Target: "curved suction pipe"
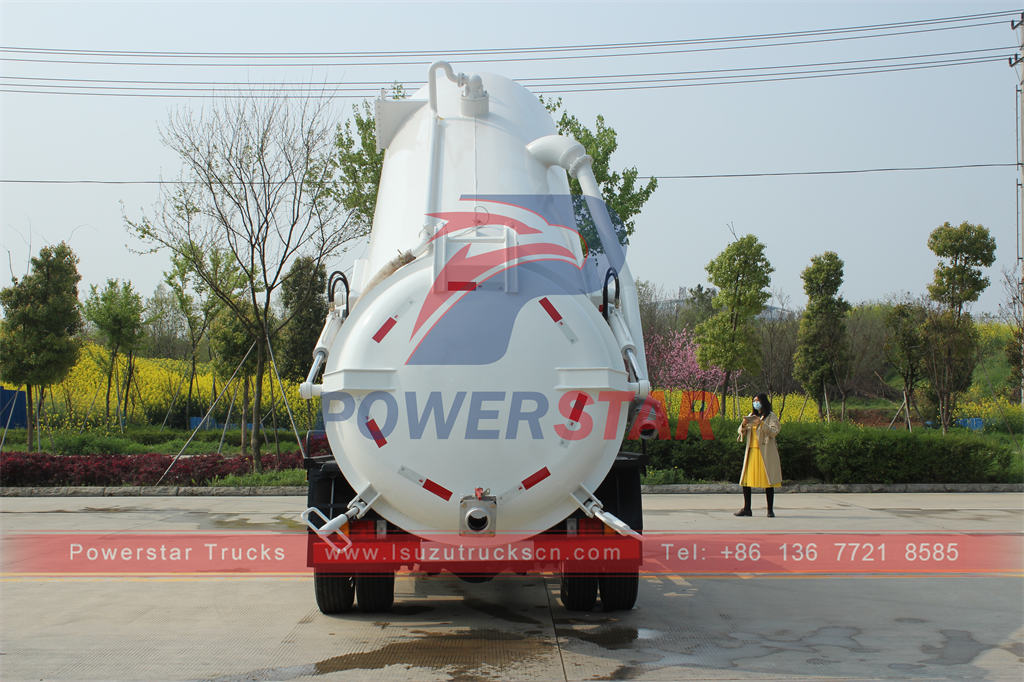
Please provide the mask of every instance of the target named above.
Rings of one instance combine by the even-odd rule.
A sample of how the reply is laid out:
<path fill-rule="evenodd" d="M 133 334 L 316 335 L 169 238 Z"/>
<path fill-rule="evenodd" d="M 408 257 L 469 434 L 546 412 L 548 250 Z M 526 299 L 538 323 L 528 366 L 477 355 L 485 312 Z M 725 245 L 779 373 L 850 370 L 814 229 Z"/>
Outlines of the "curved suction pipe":
<path fill-rule="evenodd" d="M 428 73 L 429 95 L 429 101 L 432 111 L 437 112 L 437 78 L 436 73 L 438 69 L 443 70 L 447 79 L 461 87 L 467 84 L 468 80 L 467 76 L 463 73 L 456 74 L 449 62 L 439 61 L 432 64 L 429 68 Z"/>

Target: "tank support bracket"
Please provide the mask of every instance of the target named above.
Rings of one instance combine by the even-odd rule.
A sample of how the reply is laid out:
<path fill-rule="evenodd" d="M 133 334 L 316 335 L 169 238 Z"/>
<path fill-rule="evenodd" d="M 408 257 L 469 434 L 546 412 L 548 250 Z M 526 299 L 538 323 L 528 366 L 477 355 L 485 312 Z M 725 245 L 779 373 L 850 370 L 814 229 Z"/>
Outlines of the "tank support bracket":
<path fill-rule="evenodd" d="M 632 537 L 641 541 L 643 537 L 614 515 L 604 510 L 603 506 L 594 493 L 581 484 L 571 495 L 579 508 L 591 518 L 597 518 L 621 535 Z"/>
<path fill-rule="evenodd" d="M 351 520 L 360 518 L 367 513 L 380 496 L 368 483 L 349 503 L 349 506 L 345 513 L 334 518 L 330 519 L 315 507 L 310 507 L 300 515 L 302 521 L 322 539 L 335 549 L 340 549 L 335 543 L 331 541 L 329 536 L 335 533 Z M 311 519 L 311 515 L 317 515 L 324 523 L 318 528 Z M 345 534 L 339 534 L 345 542 L 346 547 L 351 545 L 351 541 Z"/>

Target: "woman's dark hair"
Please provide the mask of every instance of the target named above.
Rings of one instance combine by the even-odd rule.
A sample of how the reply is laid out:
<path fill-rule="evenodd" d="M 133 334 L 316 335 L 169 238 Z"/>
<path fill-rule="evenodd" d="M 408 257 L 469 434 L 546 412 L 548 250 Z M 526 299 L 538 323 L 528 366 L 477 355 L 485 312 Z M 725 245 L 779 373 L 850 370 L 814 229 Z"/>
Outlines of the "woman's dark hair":
<path fill-rule="evenodd" d="M 755 400 L 759 401 L 761 405 L 761 409 L 758 411 L 754 410 L 758 415 L 763 417 L 768 415 L 772 410 L 772 406 L 770 401 L 765 393 L 760 393 L 755 396 Z"/>

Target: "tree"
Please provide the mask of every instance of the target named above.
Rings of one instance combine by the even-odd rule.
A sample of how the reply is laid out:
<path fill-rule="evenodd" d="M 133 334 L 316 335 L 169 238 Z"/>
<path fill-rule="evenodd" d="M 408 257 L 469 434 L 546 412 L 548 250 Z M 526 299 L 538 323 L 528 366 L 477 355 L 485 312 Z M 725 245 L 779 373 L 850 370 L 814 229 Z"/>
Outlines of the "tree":
<path fill-rule="evenodd" d="M 622 221 L 624 228 L 624 237 L 628 238 L 635 230 L 635 217 L 657 188 L 657 179 L 652 177 L 646 183 L 638 184 L 639 172 L 635 166 L 614 172 L 611 167 L 611 157 L 618 147 L 616 130 L 607 125 L 602 115 L 597 115 L 593 131 L 564 109 L 561 98 L 554 100 L 547 100 L 541 97 L 541 101 L 552 116 L 557 116 L 556 125 L 560 134 L 574 139 L 582 145 L 593 160 L 592 169 L 605 203 Z M 576 178 L 570 178 L 570 194 L 582 196 L 582 190 Z"/>
<path fill-rule="evenodd" d="M 770 312 L 766 311 L 756 322 L 755 327 L 759 347 L 761 352 L 760 373 L 757 379 L 761 388 L 772 398 L 782 395 L 782 400 L 772 404 L 780 418 L 784 411 L 787 393 L 799 389 L 799 384 L 793 376 L 793 358 L 796 350 L 799 321 L 799 315 L 789 309 L 789 298 L 777 291 L 772 297 L 777 304 Z"/>
<path fill-rule="evenodd" d="M 1018 280 L 1014 273 L 1009 271 L 1003 271 L 1003 286 L 1006 299 L 999 307 L 1000 314 L 1006 324 L 1010 327 L 1011 337 L 1007 342 L 1004 350 L 1011 371 L 1007 381 L 1011 393 L 1024 407 L 1024 279 Z"/>
<path fill-rule="evenodd" d="M 725 370 L 722 392 L 723 417 L 730 376 L 739 371 L 757 371 L 760 359 L 753 324 L 754 317 L 761 312 L 769 298 L 770 275 L 774 270 L 764 253 L 765 247 L 754 235 L 747 235 L 734 241 L 705 266 L 710 282 L 719 289 L 713 300 L 715 314 L 697 326 L 695 334 L 699 347 L 698 358 L 701 368 L 708 369 L 716 365 Z"/>
<path fill-rule="evenodd" d="M 223 306 L 217 312 L 211 321 L 209 336 L 214 359 L 213 366 L 218 375 L 226 379 L 237 373 L 236 377 L 241 383 L 241 401 L 237 403 L 240 423 L 240 446 L 242 455 L 248 455 L 247 426 L 253 414 L 249 411 L 250 396 L 250 388 L 257 370 L 255 353 L 251 352 L 254 344 L 260 339 L 251 332 L 255 325 L 253 320 L 246 321 L 239 318 L 229 306 Z M 244 310 L 248 309 L 243 298 L 237 307 Z"/>
<path fill-rule="evenodd" d="M 84 305 L 85 316 L 96 328 L 105 346 L 110 349 L 105 406 L 105 418 L 108 424 L 110 420 L 110 394 L 118 355 L 121 351 L 127 355 L 124 397 L 127 404 L 127 389 L 131 381 L 135 354 L 141 346 L 145 331 L 143 316 L 144 307 L 141 297 L 134 289 L 130 281 L 121 282 L 115 278 L 109 278 L 101 291 L 94 284 L 90 288 L 90 294 Z M 117 396 L 119 407 L 121 403 L 121 391 L 119 386 Z"/>
<path fill-rule="evenodd" d="M 989 279 L 981 274 L 981 267 L 989 267 L 994 263 L 996 245 L 988 230 L 980 225 L 973 225 L 965 221 L 955 228 L 948 222 L 932 231 L 927 242 L 929 249 L 941 259 L 934 272 L 934 280 L 928 287 L 929 294 L 934 301 L 960 318 L 967 303 L 976 301 L 989 284 Z"/>
<path fill-rule="evenodd" d="M 366 101 L 352 107 L 352 118 L 337 126 L 334 139 L 335 153 L 329 157 L 328 164 L 334 180 L 331 191 L 339 203 L 350 212 L 349 223 L 355 237 L 369 234 L 375 209 L 385 150 L 377 150 L 375 110 L 372 104 Z M 391 90 L 392 99 L 404 99 L 407 95 L 402 87 L 397 84 Z"/>
<path fill-rule="evenodd" d="M 995 259 L 996 244 L 985 227 L 964 222 L 953 228 L 948 222 L 932 231 L 928 240 L 928 247 L 941 259 L 934 272 L 934 280 L 928 287 L 929 295 L 940 308 L 930 311 L 924 327 L 926 341 L 925 370 L 938 404 L 940 421 L 944 433 L 949 429 L 959 392 L 969 389 L 974 368 L 978 361 L 978 335 L 966 305 L 977 300 L 989 283 L 989 279 L 982 276 L 980 268 L 991 266 Z"/>
<path fill-rule="evenodd" d="M 797 349 L 794 358 L 794 375 L 808 393 L 818 402 L 820 415 L 825 416 L 823 407 L 827 393 L 827 387 L 831 385 L 842 391 L 841 377 L 845 372 L 849 357 L 845 321 L 850 305 L 837 294 L 843 280 L 843 262 L 836 253 L 830 251 L 812 258 L 811 263 L 801 274 L 808 303 L 800 321 Z M 845 412 L 845 392 L 843 392 L 843 408 Z"/>
<path fill-rule="evenodd" d="M 338 200 L 337 187 L 332 184 L 330 158 L 335 151 L 328 119 L 330 103 L 324 99 L 293 100 L 283 97 L 252 97 L 220 101 L 198 113 L 181 109 L 161 132 L 164 143 L 180 157 L 184 166 L 182 184 L 163 188 L 163 203 L 157 218 L 125 219 L 140 239 L 158 248 L 165 248 L 181 257 L 258 342 L 256 346 L 252 444 L 254 468 L 261 471 L 260 428 L 267 340 L 273 336 L 272 297 L 288 278 L 289 266 L 297 256 L 308 255 L 317 267 L 361 230 Z M 226 247 L 245 282 L 245 296 L 240 297 L 218 280 L 205 255 L 213 249 Z"/>
<path fill-rule="evenodd" d="M 724 378 L 724 372 L 717 367 L 702 369 L 697 360 L 698 348 L 691 332 L 685 329 L 678 329 L 653 335 L 645 345 L 646 354 L 652 387 L 702 390 L 713 389 L 721 384 Z"/>
<path fill-rule="evenodd" d="M 145 323 L 145 340 L 144 345 L 145 353 L 151 357 L 183 359 L 188 356 L 188 343 L 185 329 L 186 323 L 174 295 L 164 282 L 157 285 L 151 297 L 146 300 L 144 317 Z"/>
<path fill-rule="evenodd" d="M 713 300 L 718 291 L 712 287 L 705 288 L 699 282 L 695 287 L 687 289 L 685 299 L 679 315 L 679 322 L 684 328 L 692 330 L 699 324 L 714 315 Z"/>
<path fill-rule="evenodd" d="M 872 397 L 893 397 L 892 388 L 878 378 L 885 375 L 888 368 L 885 346 L 889 337 L 886 320 L 890 308 L 889 304 L 865 302 L 852 307 L 846 317 L 847 340 L 846 345 L 850 352 L 845 372 L 841 377 L 841 385 L 847 394 Z"/>
<path fill-rule="evenodd" d="M 325 293 L 327 279 L 326 268 L 321 264 L 318 268 L 309 257 L 300 257 L 293 262 L 288 278 L 282 286 L 282 302 L 286 320 L 277 357 L 281 376 L 299 380 L 304 379 L 312 362 L 312 355 L 328 312 L 328 303 Z"/>
<path fill-rule="evenodd" d="M 81 343 L 76 336 L 83 326 L 78 297 L 78 284 L 80 277 L 77 268 L 78 259 L 66 242 L 53 246 L 43 247 L 37 257 L 32 258 L 29 273 L 20 279 L 12 278 L 12 285 L 0 291 L 0 304 L 4 311 L 4 319 L 0 320 L 0 376 L 16 385 L 24 385 L 26 389 L 27 426 L 26 441 L 31 449 L 35 424 L 33 417 L 33 385 L 41 387 L 62 381 L 77 361 Z"/>
<path fill-rule="evenodd" d="M 890 309 L 886 318 L 886 325 L 889 336 L 884 348 L 887 359 L 900 376 L 903 384 L 903 392 L 909 418 L 909 411 L 914 402 L 914 392 L 924 372 L 924 363 L 926 348 L 924 324 L 928 316 L 927 307 L 920 301 L 907 300 L 895 304 Z"/>
<path fill-rule="evenodd" d="M 978 361 L 978 334 L 970 315 L 958 316 L 953 310 L 930 310 L 923 327 L 924 345 L 923 366 L 937 403 L 942 433 L 946 433 L 951 425 L 959 395 L 970 387 L 973 371 Z"/>
<path fill-rule="evenodd" d="M 679 301 L 668 299 L 664 287 L 642 279 L 636 281 L 638 303 L 641 325 L 645 339 L 666 334 L 670 331 L 678 328 Z"/>

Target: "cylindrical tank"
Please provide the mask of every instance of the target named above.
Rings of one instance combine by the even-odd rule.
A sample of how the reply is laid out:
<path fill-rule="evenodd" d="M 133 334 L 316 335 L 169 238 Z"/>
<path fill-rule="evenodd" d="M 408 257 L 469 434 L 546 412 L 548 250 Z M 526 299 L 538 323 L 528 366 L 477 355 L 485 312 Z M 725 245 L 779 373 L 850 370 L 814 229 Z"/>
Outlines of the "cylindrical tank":
<path fill-rule="evenodd" d="M 533 94 L 504 77 L 488 74 L 469 78 L 450 76 L 407 100 L 378 102 L 378 140 L 386 151 L 369 247 L 352 276 L 353 307 L 331 344 L 324 370 L 322 400 L 326 429 L 337 464 L 355 491 L 385 519 L 422 537 L 439 539 L 459 534 L 504 541 L 541 532 L 567 517 L 597 488 L 613 464 L 626 425 L 628 409 L 646 372 L 632 280 L 620 255 L 622 244 L 603 241 L 583 225 L 608 220 L 607 215 L 594 215 L 601 202 L 572 202 L 565 168 L 527 146 L 556 132 L 549 114 Z"/>

